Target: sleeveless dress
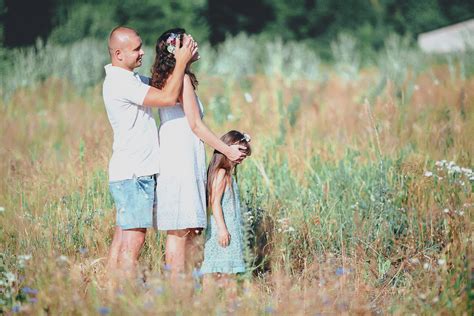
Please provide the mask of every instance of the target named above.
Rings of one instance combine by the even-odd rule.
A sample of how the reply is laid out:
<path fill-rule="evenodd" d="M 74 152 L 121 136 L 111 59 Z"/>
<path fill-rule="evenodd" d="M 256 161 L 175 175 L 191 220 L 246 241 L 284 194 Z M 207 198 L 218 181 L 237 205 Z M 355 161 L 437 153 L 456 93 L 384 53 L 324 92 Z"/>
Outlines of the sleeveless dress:
<path fill-rule="evenodd" d="M 244 250 L 243 231 L 243 224 L 242 220 L 239 196 L 239 192 L 237 184 L 232 177 L 231 181 L 232 185 L 232 191 L 228 185 L 224 192 L 221 202 L 225 223 L 228 231 L 231 236 L 229 245 L 225 248 L 219 245 L 218 240 L 218 228 L 214 216 L 210 216 L 209 224 L 206 230 L 206 238 L 204 252 L 204 260 L 201 267 L 202 274 L 211 273 L 221 273 L 232 274 L 245 272 L 245 267 L 243 251 Z"/>
<path fill-rule="evenodd" d="M 156 187 L 156 212 L 155 223 L 158 230 L 173 230 L 191 228 L 205 228 L 207 223 L 206 210 L 206 185 L 207 169 L 204 144 L 192 131 L 185 116 L 182 104 L 178 103 L 174 106 L 159 108 L 160 122 L 159 130 L 160 156 L 159 162 L 160 166 Z M 197 97 L 201 118 L 203 117 L 203 105 Z"/>

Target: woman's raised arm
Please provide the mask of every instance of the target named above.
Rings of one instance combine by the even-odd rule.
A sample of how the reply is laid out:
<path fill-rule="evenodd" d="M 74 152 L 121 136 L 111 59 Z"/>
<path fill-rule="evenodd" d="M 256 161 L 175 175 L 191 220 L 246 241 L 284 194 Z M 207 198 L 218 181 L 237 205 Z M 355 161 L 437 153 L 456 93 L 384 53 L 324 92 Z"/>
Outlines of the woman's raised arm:
<path fill-rule="evenodd" d="M 185 74 L 184 80 L 182 98 L 183 107 L 187 120 L 192 131 L 197 136 L 207 144 L 216 150 L 222 153 L 234 162 L 240 162 L 247 156 L 238 149 L 245 149 L 245 147 L 241 145 L 233 145 L 229 146 L 217 137 L 204 123 L 201 118 L 197 98 L 189 76 Z"/>

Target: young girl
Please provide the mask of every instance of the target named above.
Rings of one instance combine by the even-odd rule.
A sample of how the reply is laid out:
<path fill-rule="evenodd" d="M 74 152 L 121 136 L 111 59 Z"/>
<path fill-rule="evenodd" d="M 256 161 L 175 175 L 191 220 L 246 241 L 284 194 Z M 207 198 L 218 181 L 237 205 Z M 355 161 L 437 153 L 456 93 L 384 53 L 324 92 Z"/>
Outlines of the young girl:
<path fill-rule="evenodd" d="M 238 186 L 233 176 L 235 174 L 237 165 L 231 161 L 218 151 L 214 151 L 211 161 L 208 168 L 207 178 L 208 204 L 212 211 L 206 232 L 206 239 L 204 253 L 204 260 L 200 271 L 204 274 L 204 287 L 206 288 L 209 281 L 209 274 L 215 274 L 224 279 L 224 284 L 227 281 L 224 275 L 230 275 L 245 272 L 245 266 L 243 256 L 243 239 L 242 222 L 240 206 Z M 221 140 L 228 145 L 237 144 L 245 146 L 244 151 L 248 157 L 251 154 L 250 139 L 249 135 L 232 130 L 221 137 Z"/>

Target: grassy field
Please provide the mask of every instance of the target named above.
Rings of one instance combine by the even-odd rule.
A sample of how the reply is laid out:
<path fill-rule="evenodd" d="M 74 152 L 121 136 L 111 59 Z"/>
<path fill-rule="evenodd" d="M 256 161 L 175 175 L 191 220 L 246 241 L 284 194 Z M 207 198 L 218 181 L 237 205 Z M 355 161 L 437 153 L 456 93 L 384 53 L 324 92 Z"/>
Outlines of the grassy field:
<path fill-rule="evenodd" d="M 25 82 L 12 80 L 14 88 L 4 88 L 0 109 L 0 302 L 3 313 L 20 312 L 35 314 L 217 314 L 235 313 L 249 315 L 274 314 L 282 315 L 373 314 L 471 314 L 474 305 L 472 234 L 474 174 L 471 169 L 474 163 L 474 78 L 466 75 L 466 66 L 457 59 L 448 59 L 447 63 L 427 62 L 421 54 L 400 55 L 405 51 L 387 43 L 384 58 L 363 68 L 356 60 L 355 49 L 334 43 L 333 50 L 338 62 L 330 66 L 322 63 L 310 52 L 295 48 L 301 55 L 293 58 L 276 54 L 268 65 L 259 70 L 257 62 L 240 68 L 237 76 L 226 68 L 203 57 L 198 92 L 206 107 L 206 122 L 220 135 L 233 128 L 252 134 L 253 155 L 240 166 L 238 177 L 245 209 L 248 273 L 240 278 L 238 299 L 231 301 L 216 290 L 205 292 L 201 290 L 198 274 L 183 276 L 185 286 L 178 294 L 171 291 L 163 264 L 163 235 L 149 231 L 140 262 L 147 279 L 145 285 L 125 287 L 122 291 L 109 291 L 105 285 L 104 261 L 111 238 L 115 211 L 108 191 L 107 166 L 112 144 L 112 133 L 103 105 L 100 84 L 81 85 L 73 71 L 61 78 L 61 59 L 50 77 L 26 78 Z M 23 67 L 45 66 L 55 62 L 47 52 L 40 63 L 26 52 Z M 312 58 L 311 67 L 305 65 L 306 58 Z M 79 64 L 71 68 L 83 72 Z M 270 48 L 279 50 L 278 41 Z"/>

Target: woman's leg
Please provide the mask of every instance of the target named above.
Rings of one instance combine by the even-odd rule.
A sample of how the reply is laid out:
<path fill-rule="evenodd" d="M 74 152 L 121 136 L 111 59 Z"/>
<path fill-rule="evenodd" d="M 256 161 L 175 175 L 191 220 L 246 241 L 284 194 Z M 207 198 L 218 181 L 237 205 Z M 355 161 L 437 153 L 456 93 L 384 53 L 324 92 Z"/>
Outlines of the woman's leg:
<path fill-rule="evenodd" d="M 185 267 L 187 271 L 191 271 L 197 267 L 197 263 L 202 261 L 201 240 L 202 228 L 190 228 L 186 239 L 185 252 L 185 259 L 186 267 Z"/>
<path fill-rule="evenodd" d="M 171 269 L 171 276 L 172 282 L 176 281 L 179 273 L 184 271 L 185 261 L 185 253 L 186 241 L 188 233 L 188 230 L 171 230 L 167 231 L 167 236 L 165 254 L 165 262 L 167 266 Z"/>

